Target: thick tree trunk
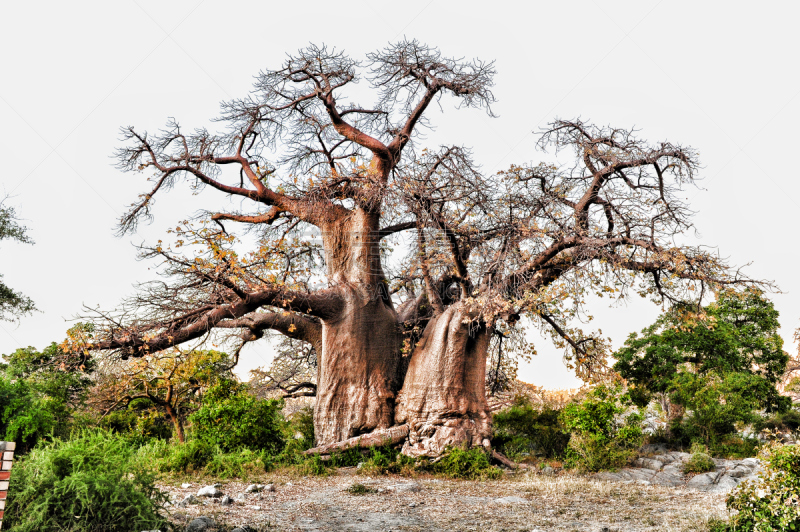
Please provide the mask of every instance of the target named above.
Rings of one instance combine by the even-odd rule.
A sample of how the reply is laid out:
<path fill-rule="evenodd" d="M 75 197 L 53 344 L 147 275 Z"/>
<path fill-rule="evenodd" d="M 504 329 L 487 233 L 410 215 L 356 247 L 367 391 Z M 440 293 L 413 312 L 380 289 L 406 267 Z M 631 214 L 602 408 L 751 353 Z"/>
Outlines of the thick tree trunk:
<path fill-rule="evenodd" d="M 393 425 L 395 396 L 399 387 L 397 378 L 401 339 L 396 313 L 389 298 L 384 274 L 381 267 L 378 234 L 379 215 L 358 209 L 339 219 L 331 221 L 322 231 L 329 277 L 339 288 L 345 306 L 337 316 L 322 321 L 322 349 L 320 353 L 317 396 L 314 419 L 317 445 L 327 445 Z"/>
<path fill-rule="evenodd" d="M 319 363 L 318 388 L 314 417 L 316 440 L 317 445 L 325 445 L 344 440 L 379 429 L 384 429 L 393 425 L 395 396 L 398 388 L 397 372 L 400 355 L 400 335 L 394 310 L 385 304 L 381 298 L 369 293 L 369 287 L 348 287 L 344 290 L 346 302 L 345 310 L 338 319 L 323 321 L 322 351 Z"/>
<path fill-rule="evenodd" d="M 398 396 L 395 423 L 409 426 L 409 436 L 402 453 L 413 456 L 437 456 L 448 446 L 472 447 L 479 446 L 489 447 L 491 424 L 485 397 L 485 370 L 490 331 L 484 326 L 476 326 L 463 311 L 462 305 L 455 304 L 430 321 L 413 352 L 403 386 Z"/>

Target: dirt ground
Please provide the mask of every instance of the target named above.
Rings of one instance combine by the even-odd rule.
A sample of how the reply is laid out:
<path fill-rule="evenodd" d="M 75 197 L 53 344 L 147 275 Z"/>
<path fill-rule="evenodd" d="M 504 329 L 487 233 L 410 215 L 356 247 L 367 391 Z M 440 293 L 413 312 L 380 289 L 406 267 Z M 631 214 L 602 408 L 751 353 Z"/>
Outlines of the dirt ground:
<path fill-rule="evenodd" d="M 370 476 L 360 475 L 353 469 L 342 468 L 337 474 L 327 477 L 298 477 L 283 473 L 267 474 L 251 482 L 275 485 L 275 491 L 246 494 L 229 506 L 223 506 L 218 499 L 202 498 L 203 504 L 170 508 L 176 523 L 186 523 L 198 516 L 210 517 L 227 530 L 235 526 L 248 525 L 263 530 L 290 531 L 488 531 L 527 532 L 548 530 L 613 532 L 632 531 L 706 531 L 709 518 L 726 519 L 725 496 L 686 489 L 594 480 L 581 476 L 563 473 L 550 476 L 526 470 L 495 481 L 462 481 L 438 479 L 431 477 Z M 214 480 L 184 480 L 160 487 L 170 493 L 174 504 Z M 240 482 L 222 482 L 219 490 L 234 499 L 245 491 L 247 484 Z M 355 484 L 363 484 L 370 493 L 355 495 L 346 490 Z M 181 489 L 180 482 L 192 482 L 191 487 Z"/>

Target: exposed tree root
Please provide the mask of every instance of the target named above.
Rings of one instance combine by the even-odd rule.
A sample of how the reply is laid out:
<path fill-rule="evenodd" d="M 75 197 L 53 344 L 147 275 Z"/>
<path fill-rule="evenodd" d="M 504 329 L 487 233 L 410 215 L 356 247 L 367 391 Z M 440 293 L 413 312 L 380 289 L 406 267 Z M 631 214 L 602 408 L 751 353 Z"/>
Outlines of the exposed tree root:
<path fill-rule="evenodd" d="M 315 454 L 328 454 L 334 451 L 340 451 L 352 448 L 365 448 L 384 445 L 394 445 L 403 441 L 408 437 L 409 431 L 408 425 L 404 424 L 385 429 L 381 429 L 342 441 L 316 447 L 305 451 L 306 455 Z"/>

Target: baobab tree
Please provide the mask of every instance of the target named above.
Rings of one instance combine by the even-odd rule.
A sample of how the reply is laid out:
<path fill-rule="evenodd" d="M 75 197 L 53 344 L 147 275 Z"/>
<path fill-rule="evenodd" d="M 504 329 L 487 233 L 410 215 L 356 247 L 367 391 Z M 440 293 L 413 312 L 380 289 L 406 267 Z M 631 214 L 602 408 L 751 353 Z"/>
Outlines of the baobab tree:
<path fill-rule="evenodd" d="M 676 193 L 694 178 L 698 165 L 694 150 L 667 142 L 650 144 L 628 130 L 597 127 L 579 120 L 554 122 L 540 137 L 539 147 L 572 153 L 574 166 L 520 165 L 495 175 L 484 175 L 463 146 L 423 147 L 419 132 L 429 125 L 425 114 L 430 106 L 448 100 L 491 113 L 494 66 L 489 62 L 452 59 L 415 41 L 404 41 L 369 55 L 362 64 L 340 52 L 313 46 L 289 57 L 280 69 L 261 72 L 250 97 L 223 103 L 220 135 L 200 129 L 188 134 L 173 122 L 155 136 L 127 127 L 118 157 L 121 169 L 151 172 L 152 185 L 121 220 L 120 231 L 133 231 L 140 220 L 148 218 L 153 201 L 180 179 L 242 202 L 243 210 L 204 213 L 177 228 L 175 242 L 144 247 L 144 256 L 162 259 L 165 281 L 147 285 L 118 312 L 99 312 L 106 336 L 92 347 L 135 358 L 234 329 L 243 341 L 255 341 L 271 330 L 312 347 L 318 367 L 314 419 L 317 443 L 323 450 L 352 438 L 377 436 L 403 443 L 406 454 L 434 456 L 450 445 L 489 446 L 490 426 L 485 391 L 487 353 L 493 341 L 519 330 L 525 316 L 548 331 L 566 350 L 567 361 L 585 378 L 602 373 L 608 343 L 571 325 L 590 291 L 624 297 L 636 292 L 669 302 L 700 296 L 717 285 L 748 282 L 707 249 L 675 244 L 675 237 L 691 228 L 690 213 Z M 376 94 L 376 104 L 344 103 L 349 89 L 362 75 Z M 255 231 L 259 245 L 245 252 L 233 229 L 238 223 Z"/>

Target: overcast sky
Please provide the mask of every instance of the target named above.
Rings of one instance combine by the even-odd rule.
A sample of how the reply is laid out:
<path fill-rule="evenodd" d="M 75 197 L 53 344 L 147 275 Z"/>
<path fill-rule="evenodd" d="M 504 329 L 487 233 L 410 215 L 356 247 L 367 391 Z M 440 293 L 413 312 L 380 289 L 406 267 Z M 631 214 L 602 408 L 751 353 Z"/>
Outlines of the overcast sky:
<path fill-rule="evenodd" d="M 0 268 L 6 283 L 32 297 L 42 311 L 15 324 L 0 322 L 0 354 L 29 344 L 38 348 L 61 339 L 83 303 L 111 308 L 132 291 L 134 282 L 152 279 L 151 263 L 137 262 L 134 244 L 163 238 L 165 230 L 200 209 L 220 204 L 213 191 L 193 198 L 187 187 L 178 187 L 155 204 L 156 222 L 125 238 L 114 237 L 114 223 L 146 185 L 144 174 L 122 174 L 111 165 L 120 125 L 155 130 L 173 116 L 186 128 L 212 125 L 220 101 L 246 95 L 258 70 L 278 68 L 286 54 L 313 42 L 338 47 L 356 58 L 405 36 L 439 47 L 446 55 L 497 61 L 495 119 L 477 111 L 454 110 L 452 99 L 427 114 L 436 130 L 428 135 L 429 145 L 456 144 L 470 146 L 485 172 L 496 172 L 514 163 L 537 162 L 545 156 L 534 150 L 535 132 L 555 118 L 582 118 L 603 125 L 641 128 L 641 136 L 652 141 L 668 140 L 697 148 L 704 166 L 698 188 L 687 188 L 685 196 L 697 213 L 698 242 L 715 247 L 735 265 L 752 263 L 747 272 L 754 277 L 774 280 L 784 293 L 774 295 L 788 349 L 794 351 L 791 334 L 800 324 L 800 258 L 795 235 L 800 204 L 800 181 L 794 161 L 800 145 L 800 72 L 798 68 L 800 3 L 680 2 L 667 1 L 591 2 L 452 2 L 437 0 L 394 2 L 344 2 L 124 1 L 110 2 L 5 2 L 2 9 L 0 99 L 0 157 L 4 165 L 0 186 L 29 228 L 34 246 L 2 242 Z M 595 322 L 619 346 L 629 332 L 641 329 L 656 317 L 660 308 L 644 300 L 613 309 L 602 301 L 591 309 Z M 522 379 L 551 388 L 578 384 L 562 366 L 561 353 L 544 340 L 537 340 L 538 356 L 521 370 Z M 269 362 L 270 346 L 250 348 L 241 364 L 243 371 Z"/>

